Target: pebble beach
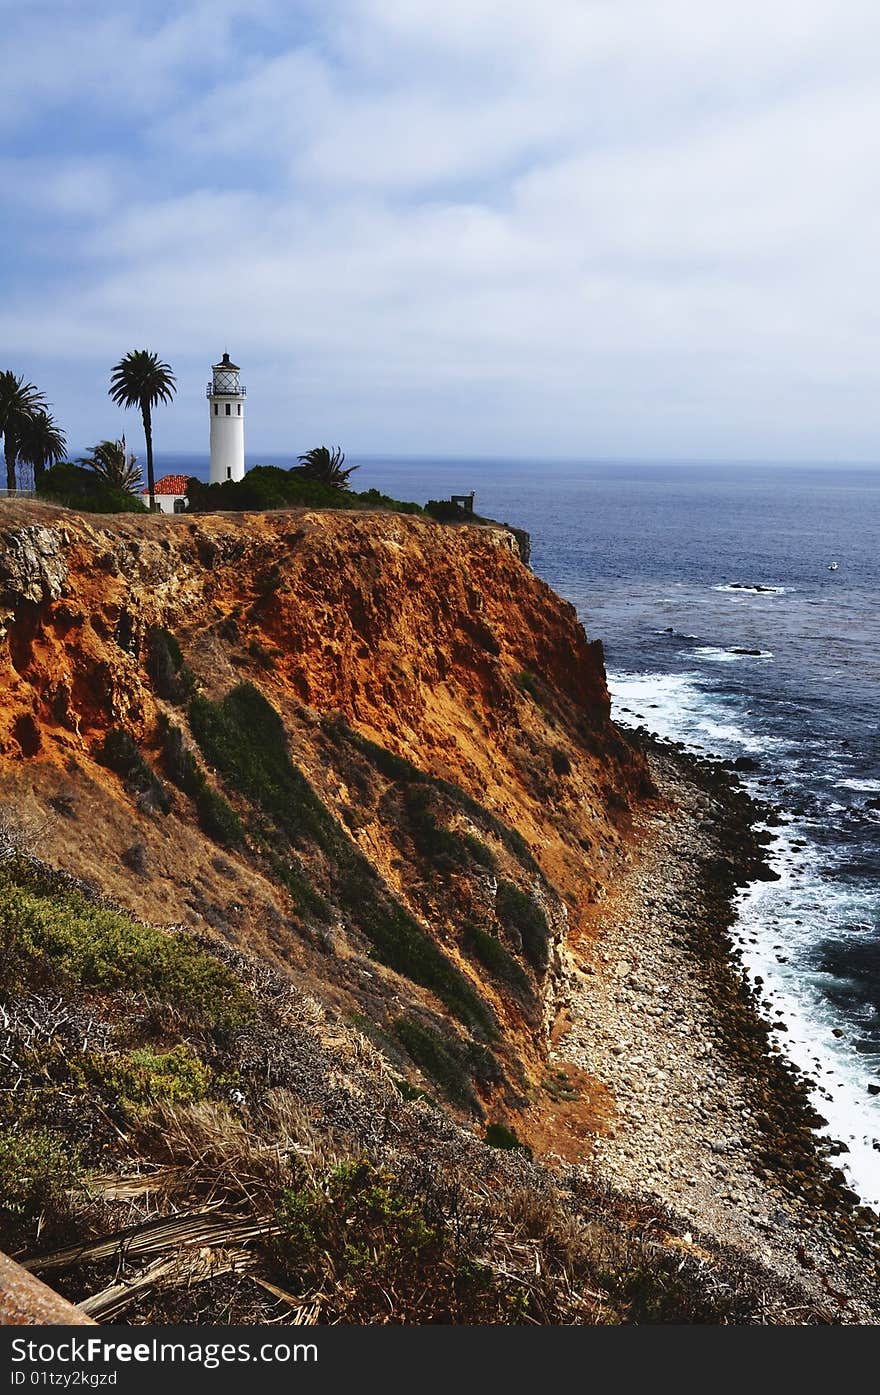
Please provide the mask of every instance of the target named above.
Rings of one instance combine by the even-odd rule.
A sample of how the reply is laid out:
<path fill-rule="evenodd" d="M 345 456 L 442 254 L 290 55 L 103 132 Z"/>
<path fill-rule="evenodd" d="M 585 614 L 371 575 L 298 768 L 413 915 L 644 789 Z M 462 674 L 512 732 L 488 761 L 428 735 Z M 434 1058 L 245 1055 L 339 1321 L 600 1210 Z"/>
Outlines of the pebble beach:
<path fill-rule="evenodd" d="M 843 1322 L 878 1321 L 878 1217 L 860 1204 L 836 1164 L 837 1146 L 815 1133 L 819 1120 L 809 1100 L 808 1082 L 789 1061 L 781 1044 L 786 1025 L 766 1015 L 758 990 L 746 977 L 730 934 L 737 886 L 773 875 L 765 860 L 767 836 L 755 832 L 769 812 L 752 801 L 728 770 L 644 737 L 659 797 L 637 823 L 636 853 L 609 898 L 596 905 L 589 931 L 572 949 L 573 964 L 565 1000 L 567 1030 L 556 1036 L 554 1061 L 585 1071 L 611 1093 L 617 1113 L 594 1140 L 592 1164 L 617 1186 L 656 1198 L 688 1224 L 692 1244 L 708 1235 L 840 1308 Z"/>

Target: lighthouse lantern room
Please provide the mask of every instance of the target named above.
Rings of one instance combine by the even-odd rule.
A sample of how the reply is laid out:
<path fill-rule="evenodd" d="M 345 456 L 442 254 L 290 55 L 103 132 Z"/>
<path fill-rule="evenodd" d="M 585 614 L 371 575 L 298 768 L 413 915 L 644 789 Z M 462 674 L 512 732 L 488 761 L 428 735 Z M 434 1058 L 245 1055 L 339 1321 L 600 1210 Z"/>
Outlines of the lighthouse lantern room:
<path fill-rule="evenodd" d="M 244 410 L 246 390 L 240 383 L 240 370 L 225 351 L 220 362 L 212 365 L 212 381 L 207 385 L 210 419 L 210 483 L 220 483 L 230 480 L 238 481 L 243 479 L 245 471 L 244 452 Z"/>

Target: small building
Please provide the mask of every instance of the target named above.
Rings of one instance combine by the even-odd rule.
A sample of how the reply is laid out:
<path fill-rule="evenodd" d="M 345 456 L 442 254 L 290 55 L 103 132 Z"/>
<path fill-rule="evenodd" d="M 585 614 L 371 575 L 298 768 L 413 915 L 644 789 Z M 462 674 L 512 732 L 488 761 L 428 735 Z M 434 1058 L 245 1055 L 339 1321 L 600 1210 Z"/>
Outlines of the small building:
<path fill-rule="evenodd" d="M 475 491 L 472 491 L 468 494 L 455 494 L 451 495 L 451 503 L 459 508 L 464 512 L 473 515 L 474 507 Z"/>
<path fill-rule="evenodd" d="M 155 496 L 157 509 L 165 513 L 183 513 L 187 507 L 186 491 L 189 477 L 182 474 L 171 474 L 165 476 L 155 483 Z M 148 506 L 149 498 L 149 488 L 144 488 L 141 492 L 144 501 Z"/>

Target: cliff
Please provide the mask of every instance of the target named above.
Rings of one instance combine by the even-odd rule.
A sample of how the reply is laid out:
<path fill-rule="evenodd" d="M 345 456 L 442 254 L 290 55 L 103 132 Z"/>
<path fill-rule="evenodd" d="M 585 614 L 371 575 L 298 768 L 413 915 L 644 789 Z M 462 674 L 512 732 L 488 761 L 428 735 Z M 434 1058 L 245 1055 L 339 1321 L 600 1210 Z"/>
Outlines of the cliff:
<path fill-rule="evenodd" d="M 184 926 L 265 958 L 374 1036 L 404 1074 L 459 1108 L 512 1121 L 530 1108 L 556 1012 L 569 934 L 576 934 L 625 852 L 630 804 L 649 789 L 644 760 L 611 725 L 600 644 L 589 642 L 573 610 L 522 564 L 518 540 L 503 526 L 452 528 L 413 517 L 312 512 L 179 518 L 86 518 L 42 504 L 4 505 L 0 558 L 0 800 L 39 829 L 39 856 L 151 924 Z"/>
<path fill-rule="evenodd" d="M 523 538 L 502 525 L 445 526 L 419 517 L 310 511 L 189 518 L 85 517 L 40 503 L 4 503 L 0 527 L 0 1246 L 95 1319 L 135 1322 L 861 1322 L 876 1318 L 877 1231 L 815 1139 L 808 1088 L 782 1055 L 730 941 L 736 886 L 767 873 L 759 810 L 728 773 L 643 740 L 636 747 L 611 724 L 601 646 L 588 640 L 573 611 L 523 564 Z"/>

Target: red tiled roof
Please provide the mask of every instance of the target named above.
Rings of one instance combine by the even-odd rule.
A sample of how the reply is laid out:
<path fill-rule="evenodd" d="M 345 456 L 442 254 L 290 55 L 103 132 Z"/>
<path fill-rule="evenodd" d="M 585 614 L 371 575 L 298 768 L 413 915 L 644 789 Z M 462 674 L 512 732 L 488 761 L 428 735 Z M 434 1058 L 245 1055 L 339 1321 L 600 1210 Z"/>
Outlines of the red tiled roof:
<path fill-rule="evenodd" d="M 155 495 L 185 495 L 189 477 L 182 474 L 169 474 L 155 483 Z M 140 492 L 144 495 L 149 495 L 149 489 L 145 488 Z"/>

